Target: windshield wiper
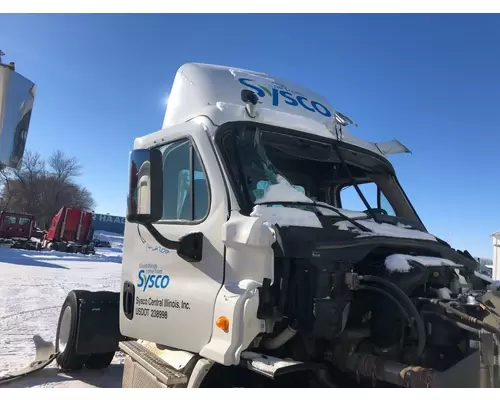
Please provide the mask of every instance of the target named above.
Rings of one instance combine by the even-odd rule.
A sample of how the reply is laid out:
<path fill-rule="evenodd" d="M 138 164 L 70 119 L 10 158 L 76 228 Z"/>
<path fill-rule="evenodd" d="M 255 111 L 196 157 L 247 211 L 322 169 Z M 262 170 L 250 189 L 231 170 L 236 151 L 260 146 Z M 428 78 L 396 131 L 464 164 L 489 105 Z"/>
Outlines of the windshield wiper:
<path fill-rule="evenodd" d="M 348 221 L 358 228 L 365 232 L 374 232 L 363 225 L 359 223 L 354 219 L 346 215 L 341 212 L 336 208 L 332 206 L 328 205 L 319 204 L 313 201 L 309 202 L 279 201 L 270 201 L 268 202 L 264 202 L 256 203 L 256 205 L 287 205 L 306 206 L 313 207 L 317 208 L 322 207 L 332 210 L 338 214 L 342 219 Z M 317 210 L 323 217 L 325 215 L 321 211 Z"/>
<path fill-rule="evenodd" d="M 344 167 L 350 179 L 353 186 L 360 197 L 366 208 L 368 212 L 375 222 L 379 223 L 381 222 L 377 219 L 376 214 L 372 209 L 365 197 L 359 188 L 348 166 L 340 152 L 337 145 L 336 144 L 332 145 L 332 146 L 337 154 L 343 167 Z"/>

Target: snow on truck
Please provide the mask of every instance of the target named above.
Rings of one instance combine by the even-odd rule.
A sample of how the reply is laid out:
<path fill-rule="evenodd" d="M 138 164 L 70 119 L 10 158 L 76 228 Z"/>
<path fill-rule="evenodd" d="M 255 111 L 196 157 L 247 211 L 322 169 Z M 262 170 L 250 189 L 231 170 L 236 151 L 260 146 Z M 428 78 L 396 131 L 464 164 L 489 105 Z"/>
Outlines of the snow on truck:
<path fill-rule="evenodd" d="M 332 107 L 324 97 L 305 88 L 262 73 L 226 67 L 194 63 L 183 65 L 175 75 L 162 130 L 136 139 L 130 155 L 130 179 L 120 293 L 76 290 L 69 293 L 61 309 L 53 353 L 24 370 L 37 370 L 55 359 L 62 370 L 106 368 L 119 349 L 125 353 L 123 387 L 326 387 L 383 385 L 397 387 L 498 387 L 497 346 L 500 331 L 496 311 L 500 304 L 495 284 L 476 275 L 477 262 L 465 251 L 454 250 L 449 244 L 428 232 L 399 182 L 387 155 L 410 152 L 398 140 L 373 144 L 349 133 L 347 126 L 353 122 Z M 360 207 L 349 206 L 358 200 Z"/>

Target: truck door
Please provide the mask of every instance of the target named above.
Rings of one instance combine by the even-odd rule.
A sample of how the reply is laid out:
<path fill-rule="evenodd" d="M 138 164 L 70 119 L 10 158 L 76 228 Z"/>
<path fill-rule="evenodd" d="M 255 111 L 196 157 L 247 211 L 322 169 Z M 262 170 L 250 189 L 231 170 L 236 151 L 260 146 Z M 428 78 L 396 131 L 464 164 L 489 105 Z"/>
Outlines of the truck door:
<path fill-rule="evenodd" d="M 224 277 L 224 248 L 222 240 L 222 226 L 227 221 L 228 206 L 224 183 L 219 167 L 206 133 L 198 125 L 189 125 L 194 128 L 189 132 L 180 132 L 176 135 L 169 132 L 169 141 L 159 147 L 163 155 L 163 218 L 154 227 L 168 239 L 176 241 L 183 236 L 193 232 L 202 232 L 204 236 L 201 262 L 189 262 L 178 256 L 177 251 L 162 248 L 144 227 L 126 222 L 124 246 L 122 289 L 122 310 L 120 314 L 120 327 L 123 335 L 195 352 L 199 352 L 210 340 L 212 334 L 214 305 Z M 133 297 L 133 306 L 127 305 Z"/>

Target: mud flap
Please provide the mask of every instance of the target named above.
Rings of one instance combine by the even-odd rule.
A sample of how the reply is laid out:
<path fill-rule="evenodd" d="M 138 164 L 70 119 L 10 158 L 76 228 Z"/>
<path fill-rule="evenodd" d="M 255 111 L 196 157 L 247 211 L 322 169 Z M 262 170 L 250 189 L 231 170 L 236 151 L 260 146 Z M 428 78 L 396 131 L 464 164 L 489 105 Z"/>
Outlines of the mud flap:
<path fill-rule="evenodd" d="M 119 311 L 120 293 L 103 291 L 97 292 L 84 292 L 79 295 L 79 299 L 80 305 L 79 309 L 78 328 L 76 342 L 76 350 L 78 354 L 95 354 L 111 352 L 118 350 L 120 341 L 126 339 L 121 334 L 119 328 Z"/>
<path fill-rule="evenodd" d="M 13 381 L 24 377 L 34 372 L 41 370 L 49 365 L 54 361 L 57 356 L 53 343 L 44 341 L 39 335 L 36 335 L 32 338 L 35 344 L 36 352 L 35 359 L 31 363 L 17 371 L 10 373 L 0 377 L 0 385 L 9 383 Z"/>

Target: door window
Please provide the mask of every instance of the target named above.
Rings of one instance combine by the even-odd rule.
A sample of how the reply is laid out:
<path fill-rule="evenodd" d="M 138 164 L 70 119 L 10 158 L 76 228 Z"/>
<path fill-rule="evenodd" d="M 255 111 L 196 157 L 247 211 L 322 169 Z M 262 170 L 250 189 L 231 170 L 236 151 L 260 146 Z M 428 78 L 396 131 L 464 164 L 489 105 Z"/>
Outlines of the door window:
<path fill-rule="evenodd" d="M 203 219 L 208 214 L 209 208 L 209 198 L 208 183 L 198 155 L 192 143 L 187 139 L 183 139 L 169 144 L 161 148 L 163 155 L 163 220 L 172 220 L 195 221 Z"/>

